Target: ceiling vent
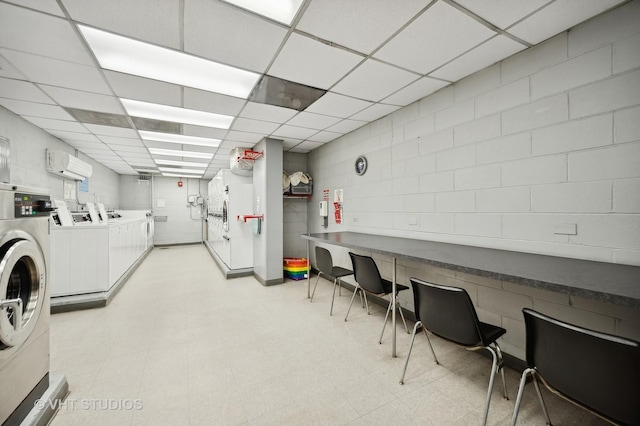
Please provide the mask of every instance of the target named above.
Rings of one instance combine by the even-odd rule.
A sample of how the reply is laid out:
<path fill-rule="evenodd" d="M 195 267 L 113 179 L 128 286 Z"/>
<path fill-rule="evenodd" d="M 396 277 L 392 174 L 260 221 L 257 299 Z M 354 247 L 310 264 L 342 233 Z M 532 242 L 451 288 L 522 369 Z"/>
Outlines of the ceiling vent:
<path fill-rule="evenodd" d="M 254 102 L 272 105 L 302 111 L 325 94 L 326 90 L 316 88 L 274 77 L 266 75 L 263 75 L 249 96 L 248 100 Z"/>

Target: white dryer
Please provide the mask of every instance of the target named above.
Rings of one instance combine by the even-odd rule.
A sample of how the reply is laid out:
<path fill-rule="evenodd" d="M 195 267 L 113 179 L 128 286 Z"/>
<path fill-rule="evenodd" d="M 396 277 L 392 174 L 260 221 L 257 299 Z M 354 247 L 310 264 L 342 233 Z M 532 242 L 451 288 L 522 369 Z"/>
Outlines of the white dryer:
<path fill-rule="evenodd" d="M 49 269 L 49 217 L 52 204 L 46 191 L 0 183 L 0 384 L 0 424 L 19 424 L 34 406 L 34 401 L 42 396 L 49 386 L 50 345 L 49 340 L 49 328 L 50 306 L 47 276 Z"/>

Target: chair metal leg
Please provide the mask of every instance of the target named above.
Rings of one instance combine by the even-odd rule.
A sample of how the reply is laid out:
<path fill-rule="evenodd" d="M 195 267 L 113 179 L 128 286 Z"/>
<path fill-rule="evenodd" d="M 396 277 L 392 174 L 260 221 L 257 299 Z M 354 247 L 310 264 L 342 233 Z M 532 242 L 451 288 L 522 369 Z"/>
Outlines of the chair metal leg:
<path fill-rule="evenodd" d="M 490 379 L 488 388 L 484 414 L 482 426 L 486 425 L 488 417 L 488 415 L 491 399 L 495 376 L 496 376 L 498 368 L 498 356 L 496 351 L 492 347 L 488 346 L 486 348 L 492 355 L 492 367 L 490 375 Z"/>
<path fill-rule="evenodd" d="M 342 290 L 341 283 L 341 279 L 339 278 L 336 280 L 338 281 L 339 291 L 339 296 L 341 296 L 341 288 Z"/>
<path fill-rule="evenodd" d="M 364 300 L 368 316 L 370 313 L 367 298 L 366 293 L 365 291 L 361 289 L 361 291 L 364 296 Z"/>
<path fill-rule="evenodd" d="M 402 320 L 404 324 L 407 334 L 409 334 L 409 332 L 405 318 L 402 311 L 401 307 L 399 303 L 397 303 L 397 298 L 396 300 L 396 305 L 399 312 Z"/>
<path fill-rule="evenodd" d="M 391 306 L 392 304 L 390 300 L 383 324 L 382 330 L 379 341 L 379 344 L 381 344 L 386 325 L 388 320 L 389 313 L 391 309 Z"/>
<path fill-rule="evenodd" d="M 313 300 L 313 299 L 317 286 L 319 279 L 322 274 L 322 272 L 319 272 L 314 286 L 313 291 L 310 298 L 310 304 Z"/>
<path fill-rule="evenodd" d="M 346 322 L 351 308 L 354 300 L 355 296 L 359 289 L 359 286 L 356 284 L 349 306 L 346 316 L 344 321 Z"/>
<path fill-rule="evenodd" d="M 411 354 L 415 339 L 418 327 L 422 325 L 420 321 L 419 321 L 414 325 L 412 337 L 409 349 L 405 363 L 402 375 L 399 383 L 403 385 L 406 372 L 408 365 L 409 359 Z"/>
<path fill-rule="evenodd" d="M 494 342 L 495 349 L 496 349 L 499 362 L 498 367 L 498 368 L 501 373 L 502 380 L 503 384 L 504 394 L 504 399 L 506 400 L 510 399 L 508 397 L 506 383 L 504 372 L 504 364 L 503 359 L 502 352 L 497 342 Z"/>
<path fill-rule="evenodd" d="M 330 316 L 332 316 L 332 312 L 334 304 L 335 296 L 335 291 L 337 282 L 339 282 L 338 279 L 334 279 L 333 293 L 332 298 L 331 306 L 330 311 Z"/>
<path fill-rule="evenodd" d="M 427 331 L 425 327 L 423 325 L 423 330 L 426 337 L 431 351 L 434 358 L 435 363 L 439 365 L 439 362 L 437 358 L 431 342 Z"/>
<path fill-rule="evenodd" d="M 537 374 L 534 369 L 534 371 L 532 375 L 534 385 L 545 416 L 547 423 L 548 426 L 552 425 L 542 394 L 537 380 Z"/>
<path fill-rule="evenodd" d="M 531 375 L 534 386 L 539 399 L 546 419 L 546 423 L 548 426 L 552 426 L 550 418 L 540 391 L 536 376 L 536 370 L 532 368 L 528 368 L 523 371 L 521 378 L 517 396 L 513 414 L 512 419 L 510 425 L 515 426 L 516 424 L 520 406 L 522 398 L 526 384 L 527 376 Z"/>

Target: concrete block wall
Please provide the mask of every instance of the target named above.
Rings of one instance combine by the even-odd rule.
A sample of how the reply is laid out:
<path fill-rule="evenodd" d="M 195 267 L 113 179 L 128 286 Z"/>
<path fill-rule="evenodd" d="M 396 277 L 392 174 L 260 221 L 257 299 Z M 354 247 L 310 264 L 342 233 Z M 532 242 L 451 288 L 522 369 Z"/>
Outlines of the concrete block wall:
<path fill-rule="evenodd" d="M 167 216 L 167 222 L 156 221 L 154 225 L 154 244 L 159 245 L 196 243 L 203 241 L 205 226 L 201 216 L 202 209 L 188 205 L 188 195 L 200 195 L 206 199 L 208 181 L 196 179 L 181 178 L 184 186 L 178 187 L 178 178 L 160 177 L 154 176 L 152 181 L 153 189 L 153 216 Z M 132 181 L 129 185 L 135 185 Z"/>
<path fill-rule="evenodd" d="M 309 216 L 309 232 L 351 231 L 396 236 L 626 264 L 640 265 L 640 53 L 640 2 L 631 2 L 483 70 L 309 153 L 309 167 L 318 188 L 344 188 L 344 224 L 333 223 L 325 230 L 314 215 Z M 526 306 L 590 327 L 640 339 L 640 311 L 549 293 L 509 283 L 489 280 L 422 265 L 398 264 L 398 281 L 405 284 L 411 276 L 466 288 L 476 304 L 481 319 L 502 325 L 509 331 L 503 340 L 506 352 L 524 358 L 524 328 L 521 309 Z M 353 163 L 358 155 L 366 155 L 370 168 L 364 176 L 355 176 Z M 392 275 L 389 259 L 379 256 L 375 257 L 385 277 Z M 402 294 L 401 305 L 413 310 L 412 295 Z M 334 254 L 334 259 L 349 267 L 348 256 Z M 563 228 L 575 226 L 577 233 L 563 233 Z"/>
<path fill-rule="evenodd" d="M 0 135 L 9 139 L 11 151 L 11 183 L 21 185 L 48 189 L 52 199 L 63 198 L 64 194 L 64 178 L 46 171 L 46 149 L 63 150 L 75 156 L 76 149 L 10 111 L 0 106 Z M 89 179 L 89 192 L 76 192 L 76 199 L 69 203 L 72 208 L 76 208 L 75 203 L 93 202 L 96 198 L 108 208 L 117 208 L 120 203 L 119 175 L 115 172 L 80 152 L 79 158 L 93 166 L 93 174 Z"/>

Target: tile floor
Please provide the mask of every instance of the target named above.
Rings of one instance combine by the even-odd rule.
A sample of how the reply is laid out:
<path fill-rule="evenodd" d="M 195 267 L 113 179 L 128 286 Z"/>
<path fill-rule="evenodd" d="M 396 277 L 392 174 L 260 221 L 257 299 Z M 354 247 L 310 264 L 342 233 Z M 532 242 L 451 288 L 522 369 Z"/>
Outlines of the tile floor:
<path fill-rule="evenodd" d="M 51 425 L 474 425 L 480 424 L 491 360 L 434 337 L 433 343 L 442 365 L 434 364 L 423 335 L 417 338 L 404 386 L 398 384 L 410 338 L 398 324 L 398 358 L 391 358 L 390 332 L 380 346 L 377 341 L 385 311 L 373 304 L 371 316 L 355 305 L 347 322 L 343 321 L 350 297 L 345 290 L 336 300 L 333 317 L 328 316 L 332 285 L 322 278 L 312 304 L 307 298 L 306 281 L 287 281 L 282 285 L 263 287 L 252 276 L 225 281 L 203 245 L 155 248 L 107 308 L 52 315 L 51 324 L 51 371 L 65 373 L 71 389 L 67 401 L 54 419 Z M 520 373 L 507 369 L 508 402 L 501 398 L 501 381 L 496 381 L 488 423 L 504 425 L 510 422 Z M 545 391 L 547 403 L 555 425 L 598 425 L 604 422 Z M 544 425 L 544 420 L 533 389 L 527 386 L 518 425 Z M 129 409 L 134 404 L 142 404 L 142 409 Z"/>

